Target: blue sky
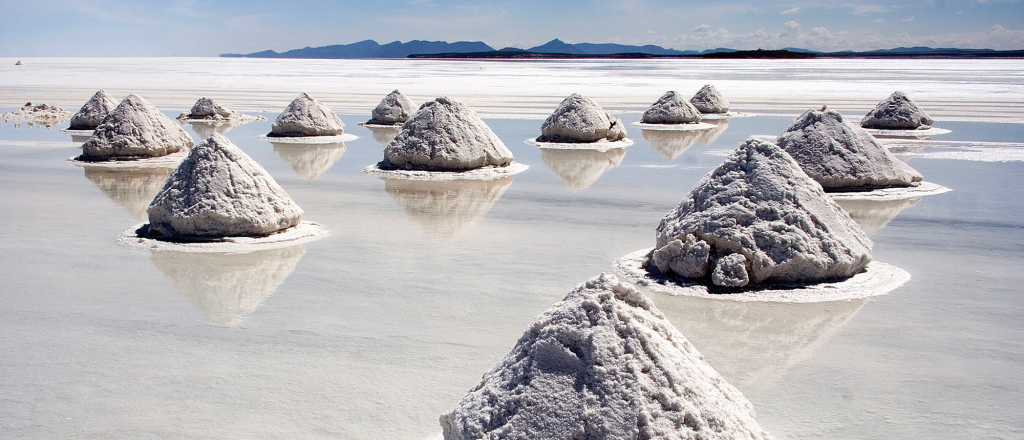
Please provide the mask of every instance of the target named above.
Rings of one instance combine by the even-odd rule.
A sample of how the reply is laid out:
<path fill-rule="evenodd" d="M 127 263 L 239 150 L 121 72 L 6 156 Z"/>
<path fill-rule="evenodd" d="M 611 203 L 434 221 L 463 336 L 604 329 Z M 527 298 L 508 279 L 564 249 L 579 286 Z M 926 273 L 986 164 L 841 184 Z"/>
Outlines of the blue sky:
<path fill-rule="evenodd" d="M 64 0 L 0 0 L 0 57 L 53 56 L 212 56 L 227 52 L 248 53 L 268 49 L 280 51 L 302 47 L 350 43 L 366 39 L 382 42 L 416 40 L 483 41 L 494 47 L 532 47 L 557 37 L 567 42 L 654 44 L 683 50 L 727 47 L 742 49 L 796 47 L 820 50 L 863 50 L 904 46 L 1024 49 L 1024 0 L 905 0 L 881 2 L 849 2 L 768 0 L 754 1 L 584 0 L 568 2 L 535 0 L 512 1 L 415 0 L 354 2 L 313 0 L 288 1 L 242 0 L 213 1 L 171 0 L 160 1 Z"/>

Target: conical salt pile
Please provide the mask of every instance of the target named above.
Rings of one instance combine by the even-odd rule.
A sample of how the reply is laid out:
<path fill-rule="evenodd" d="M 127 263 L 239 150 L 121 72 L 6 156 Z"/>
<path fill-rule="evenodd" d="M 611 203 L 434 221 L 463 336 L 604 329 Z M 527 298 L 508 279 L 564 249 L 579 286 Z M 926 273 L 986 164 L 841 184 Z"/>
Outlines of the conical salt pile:
<path fill-rule="evenodd" d="M 641 119 L 641 123 L 656 124 L 674 124 L 695 123 L 700 122 L 702 118 L 697 108 L 674 91 L 667 92 L 646 110 Z"/>
<path fill-rule="evenodd" d="M 267 136 L 288 137 L 321 136 L 329 136 L 340 135 L 344 133 L 345 125 L 329 108 L 307 94 L 303 93 L 292 101 L 286 109 L 277 117 L 272 126 L 272 132 Z"/>
<path fill-rule="evenodd" d="M 896 91 L 885 100 L 877 104 L 875 108 L 862 118 L 861 126 L 865 128 L 882 129 L 917 129 L 922 126 L 931 126 L 935 121 L 918 107 L 916 103 L 901 91 Z"/>
<path fill-rule="evenodd" d="M 498 439 L 762 439 L 773 438 L 756 422 L 751 403 L 734 387 L 725 381 L 692 345 L 640 291 L 604 273 L 579 286 L 537 318 L 512 349 L 453 410 L 439 417 L 445 440 Z"/>
<path fill-rule="evenodd" d="M 657 229 L 657 244 L 650 262 L 665 274 L 671 272 L 687 278 L 706 279 L 719 286 L 739 287 L 771 280 L 790 282 L 811 282 L 848 277 L 861 272 L 870 261 L 872 242 L 861 229 L 786 152 L 772 143 L 749 139 L 726 159 L 724 163 L 704 177 L 681 204 L 663 218 Z"/>
<path fill-rule="evenodd" d="M 192 138 L 186 133 L 182 127 L 164 115 L 139 95 L 131 94 L 125 99 L 103 119 L 93 135 L 83 146 L 82 160 L 115 160 L 164 156 L 193 146 Z"/>
<path fill-rule="evenodd" d="M 20 66 L 25 64 L 20 60 L 18 60 L 15 64 L 16 66 Z"/>
<path fill-rule="evenodd" d="M 727 113 L 729 109 L 730 104 L 719 92 L 713 85 L 707 84 L 700 89 L 689 101 L 702 113 L 714 114 L 715 113 Z"/>
<path fill-rule="evenodd" d="M 416 110 L 417 106 L 397 89 L 390 93 L 372 110 L 371 115 L 372 119 L 366 124 L 385 125 L 391 125 L 404 123 L 411 117 Z"/>
<path fill-rule="evenodd" d="M 256 236 L 265 236 L 299 224 L 303 212 L 290 197 L 260 165 L 222 135 L 215 134 L 201 144 L 196 146 L 173 173 L 148 208 L 149 222 L 148 235 L 168 238 Z"/>
<path fill-rule="evenodd" d="M 403 126 L 399 133 L 384 150 L 384 160 L 381 164 L 381 168 L 447 171 L 460 171 L 490 166 L 503 167 L 513 164 L 513 155 L 502 142 L 476 113 L 463 103 L 447 97 L 439 97 L 435 100 L 425 103 Z"/>
<path fill-rule="evenodd" d="M 845 121 L 842 115 L 824 106 L 819 110 L 807 110 L 776 139 L 776 144 L 796 160 L 807 174 L 827 190 L 835 190 L 878 187 L 906 187 L 922 180 L 921 174 L 895 157 L 872 136 L 863 129 Z"/>
<path fill-rule="evenodd" d="M 203 97 L 196 102 L 185 117 L 191 119 L 206 119 L 215 120 L 236 119 L 239 117 L 238 113 L 224 107 L 212 99 Z"/>
<path fill-rule="evenodd" d="M 605 140 L 610 141 L 619 141 L 626 137 L 625 128 L 621 120 L 612 116 L 589 98 L 579 94 L 574 93 L 562 101 L 559 106 L 544 122 L 542 126 L 542 135 L 535 140 L 539 142 L 564 143 L 587 143 Z"/>
<path fill-rule="evenodd" d="M 118 106 L 118 101 L 103 90 L 99 90 L 83 105 L 79 111 L 71 117 L 69 130 L 93 130 L 97 128 L 105 117 Z"/>

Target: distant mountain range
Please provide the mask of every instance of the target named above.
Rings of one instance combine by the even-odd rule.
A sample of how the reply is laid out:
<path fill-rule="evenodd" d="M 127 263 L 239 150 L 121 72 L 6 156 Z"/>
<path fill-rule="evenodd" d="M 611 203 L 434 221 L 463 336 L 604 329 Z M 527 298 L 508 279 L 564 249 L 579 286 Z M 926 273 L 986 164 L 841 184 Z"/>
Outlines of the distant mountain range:
<path fill-rule="evenodd" d="M 819 56 L 828 57 L 921 58 L 985 58 L 1024 57 L 1024 50 L 1010 51 L 998 51 L 990 49 L 966 49 L 917 47 L 867 51 L 821 52 L 798 48 L 786 48 L 779 50 L 767 50 L 747 51 L 725 48 L 718 48 L 701 51 L 668 49 L 654 45 L 637 46 L 633 45 L 581 43 L 571 44 L 555 39 L 542 45 L 526 49 L 508 47 L 498 50 L 480 41 L 472 42 L 464 41 L 454 42 L 413 40 L 405 43 L 396 41 L 382 45 L 371 39 L 350 44 L 296 49 L 280 53 L 270 50 L 246 54 L 222 54 L 221 57 L 345 59 L 402 58 L 542 58 L 649 58 L 672 57 L 733 58 L 810 58 Z"/>

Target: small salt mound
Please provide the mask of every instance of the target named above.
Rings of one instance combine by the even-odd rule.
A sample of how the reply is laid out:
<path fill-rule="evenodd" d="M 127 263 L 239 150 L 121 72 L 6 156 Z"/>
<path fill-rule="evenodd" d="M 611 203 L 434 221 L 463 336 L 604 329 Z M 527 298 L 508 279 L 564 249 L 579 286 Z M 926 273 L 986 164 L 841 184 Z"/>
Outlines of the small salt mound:
<path fill-rule="evenodd" d="M 170 176 L 147 210 L 149 218 L 148 235 L 167 238 L 265 236 L 298 225 L 303 212 L 265 169 L 222 135 L 216 133 L 203 143 L 195 147 Z"/>
<path fill-rule="evenodd" d="M 776 144 L 796 160 L 807 174 L 827 190 L 844 190 L 866 188 L 907 187 L 923 180 L 921 174 L 894 156 L 873 137 L 863 129 L 845 121 L 841 114 L 824 106 L 819 110 L 807 110 L 776 139 Z"/>
<path fill-rule="evenodd" d="M 184 118 L 193 119 L 203 119 L 218 120 L 237 119 L 240 117 L 238 113 L 224 107 L 212 99 L 204 97 L 198 100 L 190 110 L 188 114 L 183 115 Z"/>
<path fill-rule="evenodd" d="M 118 101 L 103 90 L 99 90 L 83 105 L 79 111 L 72 116 L 68 130 L 92 130 L 96 129 L 107 115 L 117 107 Z"/>
<path fill-rule="evenodd" d="M 901 91 L 896 91 L 885 100 L 880 103 L 863 117 L 860 125 L 865 128 L 882 129 L 917 129 L 922 126 L 931 126 L 935 121 L 918 107 L 916 103 Z"/>
<path fill-rule="evenodd" d="M 750 139 L 730 155 L 722 165 L 713 170 L 698 183 L 687 198 L 663 219 L 657 229 L 657 244 L 649 262 L 663 273 L 674 273 L 686 278 L 708 279 L 717 286 L 739 287 L 771 280 L 786 282 L 812 282 L 849 277 L 862 271 L 871 260 L 872 242 L 860 228 L 787 153 L 772 143 Z"/>
<path fill-rule="evenodd" d="M 272 132 L 267 136 L 290 137 L 319 136 L 332 136 L 344 134 L 345 125 L 330 109 L 306 93 L 302 93 L 292 101 L 286 109 L 277 117 L 272 126 Z"/>
<path fill-rule="evenodd" d="M 440 417 L 444 440 L 498 439 L 772 439 L 756 421 L 751 403 L 706 362 L 694 347 L 640 291 L 604 273 L 580 285 L 559 302 L 539 316 L 511 350 L 454 409 Z"/>
<path fill-rule="evenodd" d="M 404 123 L 411 117 L 416 110 L 416 105 L 408 98 L 397 89 L 386 95 L 383 99 L 371 113 L 371 119 L 366 124 L 381 125 L 392 125 Z"/>
<path fill-rule="evenodd" d="M 513 154 L 475 112 L 463 103 L 447 97 L 439 97 L 435 100 L 425 103 L 402 127 L 401 131 L 384 149 L 384 160 L 378 165 L 383 169 L 396 169 L 442 171 L 462 171 L 490 166 L 505 167 L 513 163 Z"/>
<path fill-rule="evenodd" d="M 612 142 L 621 140 L 626 137 L 625 127 L 621 120 L 612 116 L 589 98 L 579 94 L 574 93 L 562 101 L 559 106 L 544 122 L 541 129 L 542 135 L 535 140 L 539 142 L 564 143 L 588 143 L 606 140 Z"/>
<path fill-rule="evenodd" d="M 691 98 L 690 102 L 702 113 L 727 113 L 729 109 L 730 104 L 713 85 L 706 84 Z"/>
<path fill-rule="evenodd" d="M 25 64 L 20 60 L 18 60 L 15 64 L 16 66 L 20 66 Z"/>
<path fill-rule="evenodd" d="M 93 135 L 83 146 L 83 154 L 79 159 L 88 161 L 133 159 L 163 156 L 193 147 L 192 139 L 182 127 L 164 115 L 141 96 L 132 93 L 104 118 Z"/>
<path fill-rule="evenodd" d="M 702 120 L 700 113 L 694 105 L 684 99 L 674 91 L 667 92 L 646 110 L 642 117 L 641 122 L 651 124 L 673 124 L 696 123 Z"/>
<path fill-rule="evenodd" d="M 72 114 L 60 107 L 48 105 L 44 103 L 40 104 L 35 104 L 28 102 L 18 110 L 0 115 L 0 119 L 6 121 L 11 120 L 28 122 L 34 124 L 44 125 L 50 127 L 54 124 L 61 122 L 70 118 Z"/>

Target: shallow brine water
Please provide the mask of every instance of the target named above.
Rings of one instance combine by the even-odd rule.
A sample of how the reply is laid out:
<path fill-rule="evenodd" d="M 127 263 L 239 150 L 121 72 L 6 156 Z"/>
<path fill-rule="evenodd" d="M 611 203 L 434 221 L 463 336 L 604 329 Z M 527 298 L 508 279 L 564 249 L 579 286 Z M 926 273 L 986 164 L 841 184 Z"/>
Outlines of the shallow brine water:
<path fill-rule="evenodd" d="M 0 122 L 0 407 L 0 438 L 275 438 L 420 439 L 438 435 L 438 416 L 451 407 L 508 351 L 533 319 L 582 281 L 610 269 L 612 259 L 653 244 L 657 222 L 729 151 L 750 135 L 777 134 L 810 105 L 833 104 L 855 119 L 899 86 L 953 132 L 928 140 L 894 140 L 892 149 L 932 181 L 954 191 L 907 202 L 843 203 L 873 237 L 875 259 L 906 269 L 914 279 L 891 294 L 866 300 L 805 304 L 764 304 L 651 295 L 659 307 L 719 371 L 753 402 L 760 423 L 779 438 L 1020 438 L 1024 431 L 1019 405 L 1024 395 L 1024 181 L 1024 123 L 1018 106 L 1024 90 L 1021 61 L 607 62 L 474 62 L 178 59 L 29 59 L 21 72 L 0 59 L 1 111 L 28 101 L 53 103 L 75 111 L 95 89 L 141 93 L 174 117 L 203 95 L 273 118 L 298 91 L 321 92 L 359 140 L 329 145 L 275 145 L 255 139 L 271 127 L 263 120 L 233 128 L 225 135 L 265 167 L 306 211 L 304 218 L 331 228 L 330 237 L 304 245 L 247 254 L 186 254 L 137 250 L 118 245 L 115 236 L 143 220 L 145 207 L 169 174 L 166 170 L 113 171 L 73 166 L 64 160 L 79 153 L 79 143 L 57 130 Z M 415 185 L 363 175 L 361 169 L 380 160 L 388 134 L 359 127 L 379 98 L 396 86 L 420 101 L 445 92 L 479 107 L 492 128 L 529 171 L 488 183 Z M 733 119 L 703 134 L 646 132 L 627 126 L 634 146 L 605 152 L 539 150 L 523 142 L 539 134 L 539 119 L 572 91 L 589 92 L 632 124 L 641 109 L 669 89 L 692 94 L 703 82 L 714 82 L 737 109 L 761 115 Z"/>

